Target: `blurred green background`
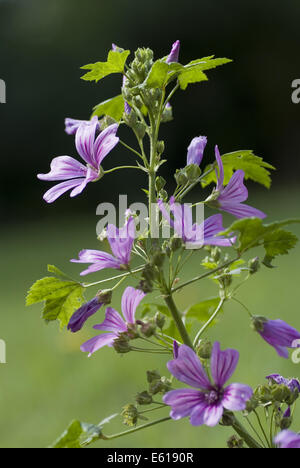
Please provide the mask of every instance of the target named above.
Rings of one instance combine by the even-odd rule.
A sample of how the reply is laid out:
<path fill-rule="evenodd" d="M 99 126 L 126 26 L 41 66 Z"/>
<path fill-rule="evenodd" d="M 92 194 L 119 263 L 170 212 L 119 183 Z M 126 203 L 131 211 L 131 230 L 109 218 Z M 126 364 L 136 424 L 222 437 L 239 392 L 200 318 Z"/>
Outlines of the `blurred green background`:
<path fill-rule="evenodd" d="M 0 105 L 1 137 L 0 141 L 2 178 L 0 186 L 1 220 L 0 240 L 2 265 L 0 335 L 7 343 L 7 365 L 0 365 L 0 447 L 45 447 L 57 437 L 73 418 L 95 423 L 115 412 L 132 400 L 136 392 L 145 389 L 145 370 L 157 368 L 164 372 L 163 361 L 130 353 L 122 358 L 109 350 L 103 350 L 90 359 L 79 351 L 79 345 L 93 334 L 88 326 L 78 336 L 59 331 L 56 325 L 46 326 L 40 319 L 40 306 L 25 310 L 24 299 L 27 290 L 36 279 L 45 275 L 47 263 L 54 264 L 74 276 L 81 270 L 68 262 L 83 248 L 98 248 L 95 233 L 97 204 L 102 201 L 116 201 L 118 193 L 128 193 L 130 203 L 140 198 L 137 179 L 130 174 L 110 176 L 100 184 L 92 184 L 84 194 L 72 201 L 64 197 L 52 206 L 45 206 L 41 196 L 48 185 L 36 181 L 36 172 L 47 172 L 52 157 L 63 154 L 75 155 L 73 139 L 62 132 L 64 117 L 87 118 L 94 104 L 118 93 L 119 76 L 95 86 L 81 81 L 79 66 L 104 58 L 112 42 L 131 49 L 145 45 L 154 49 L 157 56 L 166 55 L 176 38 L 182 41 L 181 62 L 212 54 L 233 58 L 235 63 L 209 73 L 210 81 L 178 95 L 175 101 L 175 121 L 163 128 L 163 136 L 167 145 L 168 167 L 164 171 L 173 187 L 169 174 L 185 162 L 186 148 L 193 136 L 203 134 L 210 138 L 206 158 L 212 158 L 212 146 L 218 142 L 223 152 L 250 148 L 278 167 L 271 193 L 250 183 L 251 202 L 268 213 L 270 220 L 299 216 L 299 140 L 300 107 L 291 103 L 291 81 L 300 77 L 299 38 L 300 4 L 296 1 L 252 2 L 210 0 L 199 2 L 188 0 L 181 7 L 157 0 L 148 3 L 116 1 L 112 3 L 93 0 L 30 0 L 2 1 L 0 5 L 0 77 L 7 83 L 7 104 Z M 212 337 L 220 340 L 223 347 L 235 347 L 241 351 L 241 361 L 233 379 L 253 385 L 263 382 L 265 375 L 274 372 L 300 377 L 300 367 L 282 359 L 255 334 L 249 331 L 249 318 L 237 304 L 227 306 L 221 322 L 212 331 Z M 277 260 L 278 268 L 271 271 L 264 269 L 239 294 L 254 314 L 265 314 L 272 318 L 282 318 L 299 329 L 299 271 L 300 251 L 298 246 L 291 255 Z M 124 447 L 221 447 L 231 432 L 226 429 L 193 428 L 185 421 L 168 423 L 102 446 Z M 180 308 L 216 294 L 213 284 L 206 282 L 187 289 L 176 297 Z M 116 166 L 130 156 L 120 147 L 114 154 Z M 195 260 L 185 274 L 187 278 L 200 270 L 199 263 Z M 108 433 L 120 431 L 120 422 L 118 418 L 106 428 Z M 119 310 L 119 298 L 116 294 L 112 305 Z M 163 416 L 167 411 L 161 410 L 156 414 Z"/>

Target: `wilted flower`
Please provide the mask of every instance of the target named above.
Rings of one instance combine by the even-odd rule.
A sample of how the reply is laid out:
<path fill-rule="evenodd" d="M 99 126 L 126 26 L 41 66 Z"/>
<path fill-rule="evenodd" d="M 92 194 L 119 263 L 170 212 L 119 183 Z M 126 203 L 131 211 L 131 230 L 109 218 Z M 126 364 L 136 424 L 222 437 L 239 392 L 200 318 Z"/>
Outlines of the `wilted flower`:
<path fill-rule="evenodd" d="M 112 347 L 115 340 L 117 340 L 120 334 L 128 332 L 128 325 L 135 325 L 135 315 L 137 307 L 145 295 L 142 291 L 135 289 L 131 287 L 127 287 L 122 298 L 122 308 L 123 318 L 118 312 L 112 308 L 107 308 L 105 319 L 102 323 L 93 327 L 94 329 L 109 332 L 96 336 L 85 343 L 81 347 L 82 352 L 89 352 L 89 356 L 104 346 Z"/>
<path fill-rule="evenodd" d="M 76 263 L 91 263 L 89 268 L 81 272 L 81 276 L 96 272 L 106 268 L 120 269 L 122 270 L 127 268 L 130 262 L 131 252 L 135 237 L 135 222 L 133 217 L 130 217 L 122 229 L 118 229 L 112 225 L 108 225 L 107 232 L 107 238 L 111 248 L 113 255 L 103 251 L 93 250 L 84 250 L 79 253 L 79 259 L 72 259 L 71 262 Z"/>
<path fill-rule="evenodd" d="M 195 137 L 191 142 L 188 148 L 187 161 L 187 165 L 194 164 L 200 166 L 201 163 L 203 158 L 205 148 L 207 144 L 207 137 L 203 136 L 198 136 L 200 137 Z"/>
<path fill-rule="evenodd" d="M 287 379 L 282 376 L 279 374 L 272 374 L 265 377 L 271 382 L 273 382 L 279 385 L 284 385 L 290 389 L 292 391 L 298 390 L 300 394 L 300 384 L 299 380 L 295 378 Z"/>
<path fill-rule="evenodd" d="M 203 425 L 214 426 L 218 424 L 222 417 L 225 408 L 230 411 L 243 411 L 246 407 L 246 402 L 252 397 L 253 391 L 249 386 L 237 383 L 224 387 L 225 383 L 230 379 L 236 368 L 239 358 L 239 354 L 236 350 L 230 349 L 223 351 L 220 350 L 220 344 L 216 342 L 213 348 L 211 360 L 211 372 L 214 382 L 210 381 L 199 359 L 196 354 L 192 349 L 185 345 L 180 346 L 178 353 L 178 358 L 172 361 L 167 364 L 169 370 L 176 379 L 193 387 L 193 389 L 186 388 L 172 391 L 166 394 L 163 399 L 166 404 L 172 407 L 170 415 L 174 420 L 177 420 L 189 416 L 191 424 L 195 426 Z"/>
<path fill-rule="evenodd" d="M 300 448 L 300 435 L 288 430 L 284 430 L 278 434 L 275 438 L 274 440 L 275 444 L 279 446 L 281 448 L 289 449 L 293 449 Z"/>
<path fill-rule="evenodd" d="M 165 219 L 168 221 L 170 225 L 182 239 L 185 244 L 190 248 L 198 248 L 204 245 L 214 245 L 226 247 L 232 246 L 237 238 L 226 238 L 217 235 L 224 230 L 222 219 L 222 215 L 214 215 L 208 218 L 201 224 L 193 224 L 192 213 L 192 208 L 188 205 L 183 205 L 176 203 L 173 196 L 170 200 L 169 204 L 170 214 L 163 201 L 159 199 L 158 204 L 160 209 Z M 173 214 L 174 219 L 171 218 L 170 213 Z"/>
<path fill-rule="evenodd" d="M 216 188 L 212 196 L 208 198 L 208 203 L 219 209 L 227 212 L 239 218 L 250 217 L 257 217 L 262 219 L 266 217 L 266 214 L 257 209 L 242 203 L 248 199 L 248 191 L 244 184 L 245 173 L 241 170 L 237 170 L 233 175 L 226 187 L 224 187 L 224 171 L 223 162 L 217 145 L 215 149 L 216 157 L 219 169 L 219 174 Z"/>
<path fill-rule="evenodd" d="M 296 340 L 300 339 L 300 334 L 297 330 L 286 323 L 280 319 L 276 320 L 268 320 L 263 317 L 253 317 L 253 322 L 254 328 L 268 344 L 275 348 L 279 356 L 287 359 L 289 355 L 288 348 L 294 348 L 293 344 Z"/>
<path fill-rule="evenodd" d="M 99 302 L 99 301 L 98 297 L 94 298 L 90 301 L 86 303 L 75 312 L 72 316 L 70 320 L 67 329 L 74 333 L 80 331 L 86 321 L 93 315 L 103 306 L 103 302 Z"/>
<path fill-rule="evenodd" d="M 178 62 L 179 58 L 180 46 L 180 42 L 178 39 L 172 46 L 171 52 L 166 60 L 167 64 L 168 63 Z"/>
<path fill-rule="evenodd" d="M 71 197 L 79 195 L 85 188 L 88 183 L 98 180 L 101 176 L 101 164 L 104 159 L 120 140 L 116 135 L 118 128 L 117 124 L 111 125 L 103 131 L 95 139 L 96 130 L 99 124 L 97 117 L 94 117 L 90 123 L 81 122 L 76 132 L 75 143 L 78 152 L 87 165 L 84 165 L 70 156 L 61 156 L 53 159 L 51 165 L 51 171 L 47 174 L 38 174 L 39 180 L 54 181 L 64 180 L 64 182 L 57 184 L 44 194 L 44 199 L 47 203 L 51 203 L 72 188 Z"/>

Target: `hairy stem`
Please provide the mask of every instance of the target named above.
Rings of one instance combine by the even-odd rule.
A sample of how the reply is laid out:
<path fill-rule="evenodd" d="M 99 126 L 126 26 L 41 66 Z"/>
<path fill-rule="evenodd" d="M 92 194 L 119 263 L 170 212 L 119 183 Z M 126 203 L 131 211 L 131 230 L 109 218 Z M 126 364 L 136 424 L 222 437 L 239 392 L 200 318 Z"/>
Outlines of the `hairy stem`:
<path fill-rule="evenodd" d="M 153 426 L 159 424 L 163 422 L 169 421 L 172 418 L 168 417 L 166 417 L 161 419 L 142 425 L 126 431 L 109 436 L 102 436 L 102 439 L 107 440 L 111 440 L 127 435 L 132 434 L 139 431 Z"/>
<path fill-rule="evenodd" d="M 182 320 L 181 315 L 177 308 L 172 296 L 173 295 L 169 295 L 164 297 L 164 299 L 171 313 L 184 344 L 188 346 L 193 349 L 193 345 L 185 326 Z"/>

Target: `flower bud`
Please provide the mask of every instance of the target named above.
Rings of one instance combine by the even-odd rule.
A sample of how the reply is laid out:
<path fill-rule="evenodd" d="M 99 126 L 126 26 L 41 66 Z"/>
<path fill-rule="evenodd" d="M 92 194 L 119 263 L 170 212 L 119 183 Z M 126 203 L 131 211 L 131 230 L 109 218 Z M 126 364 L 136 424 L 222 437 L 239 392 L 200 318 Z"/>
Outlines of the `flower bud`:
<path fill-rule="evenodd" d="M 175 176 L 174 176 L 176 181 L 179 186 L 183 186 L 183 185 L 187 184 L 188 180 L 188 179 L 184 171 L 185 170 L 177 170 Z"/>
<path fill-rule="evenodd" d="M 291 392 L 288 387 L 287 387 L 283 384 L 279 384 L 281 385 L 274 385 L 271 389 L 271 393 L 273 397 L 274 401 L 281 403 L 285 402 L 290 396 Z"/>
<path fill-rule="evenodd" d="M 210 256 L 213 261 L 217 263 L 221 259 L 221 255 L 222 253 L 220 248 L 219 247 L 215 247 L 214 249 L 213 247 L 210 253 Z"/>
<path fill-rule="evenodd" d="M 193 182 L 199 178 L 201 174 L 201 170 L 199 166 L 195 164 L 189 164 L 185 169 L 185 173 L 188 179 L 188 181 Z"/>
<path fill-rule="evenodd" d="M 261 316 L 253 316 L 252 319 L 252 328 L 255 330 L 253 331 L 262 332 L 264 331 L 264 324 L 268 321 L 265 317 Z"/>
<path fill-rule="evenodd" d="M 172 252 L 176 252 L 178 250 L 182 247 L 182 239 L 177 237 L 173 237 L 170 242 L 170 245 Z"/>
<path fill-rule="evenodd" d="M 147 391 L 143 391 L 145 392 L 138 393 L 136 397 L 136 400 L 137 404 L 142 405 L 150 405 L 152 402 L 152 397 Z"/>
<path fill-rule="evenodd" d="M 141 331 L 144 336 L 148 338 L 149 338 L 154 335 L 156 330 L 156 325 L 153 323 L 149 322 L 147 323 L 143 323 L 141 326 Z"/>
<path fill-rule="evenodd" d="M 291 411 L 289 406 L 288 408 L 284 414 L 281 421 L 280 422 L 280 426 L 281 430 L 284 430 L 289 429 L 293 421 L 292 417 L 291 416 Z"/>
<path fill-rule="evenodd" d="M 259 257 L 254 257 L 256 258 L 251 259 L 248 264 L 249 270 L 250 270 L 250 274 L 252 275 L 258 272 L 260 268 L 260 264 Z"/>
<path fill-rule="evenodd" d="M 159 154 L 162 154 L 163 153 L 165 149 L 165 145 L 164 141 L 160 140 L 162 141 L 158 141 L 157 144 L 157 150 Z"/>
<path fill-rule="evenodd" d="M 166 184 L 166 180 L 162 177 L 160 176 L 156 178 L 155 184 L 157 192 L 159 192 L 164 188 Z"/>
<path fill-rule="evenodd" d="M 213 347 L 211 342 L 207 339 L 204 339 L 199 341 L 196 347 L 196 352 L 198 356 L 202 359 L 209 359 L 211 358 L 212 350 Z"/>
<path fill-rule="evenodd" d="M 244 443 L 243 439 L 240 438 L 235 435 L 231 436 L 227 442 L 227 445 L 229 449 L 242 449 L 244 444 Z"/>
<path fill-rule="evenodd" d="M 162 122 L 165 123 L 169 122 L 173 120 L 173 113 L 172 106 L 168 103 L 165 108 L 162 115 Z"/>
<path fill-rule="evenodd" d="M 253 395 L 251 399 L 247 401 L 246 406 L 246 411 L 249 415 L 251 413 L 258 407 L 259 403 L 254 395 Z"/>
<path fill-rule="evenodd" d="M 165 259 L 165 255 L 162 251 L 158 251 L 157 253 L 156 251 L 152 257 L 151 261 L 153 264 L 154 265 L 160 268 L 161 267 L 163 266 Z"/>
<path fill-rule="evenodd" d="M 117 353 L 121 354 L 125 354 L 131 351 L 130 341 L 129 337 L 123 334 L 118 337 L 118 338 L 114 340 L 113 346 Z"/>
<path fill-rule="evenodd" d="M 155 323 L 158 328 L 162 330 L 164 327 L 166 321 L 166 317 L 164 316 L 159 312 L 157 312 L 154 317 Z"/>
<path fill-rule="evenodd" d="M 132 127 L 136 134 L 139 139 L 142 140 L 144 137 L 146 132 L 146 128 L 145 124 L 141 122 L 137 122 L 134 126 L 135 127 Z"/>
<path fill-rule="evenodd" d="M 232 412 L 225 410 L 227 411 L 224 411 L 221 422 L 223 426 L 232 426 L 234 424 L 235 420 L 234 412 L 233 414 Z"/>
<path fill-rule="evenodd" d="M 145 293 L 146 294 L 148 294 L 152 292 L 153 290 L 153 285 L 151 281 L 147 280 L 141 280 L 138 286 L 137 285 L 137 289 L 139 289 Z"/>
<path fill-rule="evenodd" d="M 261 385 L 256 388 L 254 392 L 254 397 L 259 401 L 263 403 L 268 403 L 272 401 L 273 401 L 273 396 L 268 386 L 263 386 Z"/>
<path fill-rule="evenodd" d="M 102 303 L 106 305 L 111 303 L 113 293 L 111 289 L 107 289 L 105 290 L 101 290 L 96 294 L 97 300 L 98 298 L 99 303 Z"/>
<path fill-rule="evenodd" d="M 160 373 L 156 370 L 152 371 L 147 371 L 147 379 L 148 383 L 152 383 L 153 382 L 161 379 L 161 377 Z"/>
<path fill-rule="evenodd" d="M 138 412 L 137 407 L 131 404 L 127 404 L 129 405 L 124 406 L 121 415 L 123 418 L 123 423 L 128 426 L 131 427 L 136 425 L 138 421 Z"/>

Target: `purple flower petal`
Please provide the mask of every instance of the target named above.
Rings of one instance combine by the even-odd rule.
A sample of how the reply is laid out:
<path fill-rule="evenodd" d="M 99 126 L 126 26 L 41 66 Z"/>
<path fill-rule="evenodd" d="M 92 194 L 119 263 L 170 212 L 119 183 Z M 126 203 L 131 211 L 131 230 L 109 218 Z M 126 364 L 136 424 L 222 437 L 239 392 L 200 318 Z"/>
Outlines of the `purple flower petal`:
<path fill-rule="evenodd" d="M 85 180 L 85 179 L 75 179 L 71 180 L 68 180 L 59 184 L 56 185 L 46 192 L 43 197 L 46 202 L 48 203 L 52 203 L 62 195 L 73 188 L 81 185 Z"/>
<path fill-rule="evenodd" d="M 234 173 L 227 186 L 223 188 L 223 189 L 217 201 L 221 201 L 223 200 L 229 202 L 235 203 L 240 203 L 245 201 L 248 197 L 248 191 L 244 184 L 244 179 L 245 175 L 244 171 L 239 170 Z"/>
<path fill-rule="evenodd" d="M 284 430 L 277 435 L 274 440 L 275 444 L 276 444 L 282 448 L 291 449 L 300 448 L 300 435 L 288 430 Z"/>
<path fill-rule="evenodd" d="M 128 331 L 127 330 L 127 326 L 126 324 L 118 312 L 112 308 L 107 308 L 106 311 L 105 320 L 100 324 L 93 327 L 94 329 L 98 330 L 114 332 L 116 334 L 124 332 Z"/>
<path fill-rule="evenodd" d="M 207 137 L 203 136 L 200 136 L 193 139 L 188 148 L 187 161 L 187 165 L 195 164 L 200 166 L 201 163 L 203 158 L 205 148 L 207 144 Z"/>
<path fill-rule="evenodd" d="M 81 347 L 81 351 L 89 353 L 89 357 L 98 350 L 105 346 L 112 346 L 114 341 L 114 340 L 119 336 L 112 333 L 108 333 L 97 336 L 96 336 L 84 343 Z"/>
<path fill-rule="evenodd" d="M 238 218 L 245 218 L 256 217 L 262 219 L 266 218 L 267 216 L 265 213 L 257 209 L 246 204 L 235 203 L 227 202 L 219 202 L 219 199 L 218 201 L 220 205 L 219 208 L 220 209 L 229 213 Z"/>
<path fill-rule="evenodd" d="M 202 404 L 195 408 L 194 409 L 191 415 L 190 421 L 193 426 L 199 426 L 204 424 L 210 427 L 216 426 L 220 421 L 223 415 L 224 410 L 222 404 L 213 404 L 215 405 Z"/>
<path fill-rule="evenodd" d="M 135 225 L 135 221 L 133 217 L 130 217 L 124 227 L 118 230 L 114 225 L 108 225 L 107 232 L 107 237 L 112 251 L 115 257 L 119 259 L 121 264 L 128 265 L 130 262 L 131 252 L 133 245 L 135 237 L 136 232 Z"/>
<path fill-rule="evenodd" d="M 112 149 L 117 145 L 119 141 L 119 137 L 116 137 L 116 133 L 118 129 L 118 124 L 113 124 L 108 127 L 103 131 L 100 134 L 97 138 L 94 144 L 94 158 L 97 169 L 101 164 L 103 160 Z"/>
<path fill-rule="evenodd" d="M 98 124 L 98 118 L 94 117 L 90 124 L 82 123 L 79 127 L 76 133 L 75 139 L 75 143 L 78 154 L 82 157 L 85 162 L 95 168 L 99 168 L 95 159 L 94 148 L 95 135 Z"/>
<path fill-rule="evenodd" d="M 215 153 L 218 166 L 219 170 L 219 176 L 217 186 L 217 190 L 219 191 L 223 188 L 224 180 L 224 170 L 223 163 L 219 150 L 218 146 L 216 146 L 215 149 Z"/>
<path fill-rule="evenodd" d="M 135 289 L 132 287 L 127 287 L 124 292 L 123 296 L 122 297 L 122 312 L 124 316 L 127 323 L 134 324 L 135 322 L 135 315 L 137 307 L 145 296 L 145 294 L 140 290 Z"/>
<path fill-rule="evenodd" d="M 186 345 L 181 345 L 178 351 L 178 358 L 172 361 L 169 361 L 167 364 L 168 369 L 176 379 L 191 386 L 195 388 L 206 389 L 210 390 L 212 386 L 202 365 L 199 359 L 194 351 Z"/>
<path fill-rule="evenodd" d="M 86 176 L 87 172 L 87 168 L 82 164 L 73 158 L 68 156 L 61 156 L 53 159 L 51 163 L 51 171 L 46 174 L 40 174 L 39 173 L 37 177 L 41 180 L 52 181 L 64 180 L 68 179 L 81 178 Z"/>
<path fill-rule="evenodd" d="M 189 416 L 192 412 L 195 407 L 199 405 L 203 400 L 203 394 L 197 390 L 189 389 L 181 389 L 177 390 L 173 390 L 167 393 L 163 398 L 164 403 L 172 407 L 170 415 L 174 420 L 178 420 L 185 417 Z"/>
<path fill-rule="evenodd" d="M 239 355 L 238 351 L 232 349 L 228 349 L 224 351 L 220 350 L 220 342 L 215 342 L 212 353 L 211 362 L 211 370 L 212 376 L 216 384 L 220 388 L 222 388 L 226 382 L 230 379 L 234 372 L 237 366 L 239 359 Z"/>
<path fill-rule="evenodd" d="M 90 263 L 92 264 L 88 269 L 81 272 L 81 276 L 101 270 L 107 268 L 119 269 L 121 265 L 120 266 L 120 261 L 108 253 L 96 250 L 84 250 L 79 253 L 79 259 L 72 259 L 71 262 L 76 263 Z"/>
<path fill-rule="evenodd" d="M 237 383 L 235 383 L 230 385 L 225 389 L 222 401 L 223 407 L 230 411 L 240 411 L 245 410 L 247 401 L 249 401 L 253 394 L 253 390 L 249 386 Z"/>
<path fill-rule="evenodd" d="M 180 46 L 180 42 L 178 39 L 172 46 L 171 52 L 170 53 L 167 59 L 166 58 L 166 63 L 169 63 L 178 62 L 179 58 Z"/>
<path fill-rule="evenodd" d="M 88 125 L 92 123 L 94 121 L 72 119 L 73 118 L 66 118 L 65 121 L 65 130 L 67 134 L 71 135 L 75 135 L 79 127 L 82 123 L 84 123 Z M 99 128 L 99 123 L 98 126 Z"/>

